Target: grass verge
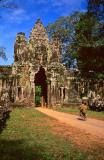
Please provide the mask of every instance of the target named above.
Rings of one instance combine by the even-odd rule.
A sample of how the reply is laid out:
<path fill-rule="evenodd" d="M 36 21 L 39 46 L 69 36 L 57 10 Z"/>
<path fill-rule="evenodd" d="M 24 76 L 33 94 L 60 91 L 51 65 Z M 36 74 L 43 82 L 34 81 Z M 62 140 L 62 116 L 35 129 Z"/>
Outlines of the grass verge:
<path fill-rule="evenodd" d="M 59 111 L 60 112 L 71 113 L 69 114 L 79 115 L 79 109 L 76 107 L 68 107 L 70 108 L 66 107 L 61 107 L 63 108 L 56 108 L 55 110 Z M 87 111 L 88 117 L 97 119 L 102 120 L 104 120 L 104 112 L 98 112 L 89 110 Z"/>
<path fill-rule="evenodd" d="M 8 122 L 7 127 L 2 133 L 0 136 L 0 160 L 87 160 L 87 155 L 74 147 L 71 143 L 63 138 L 57 136 L 52 133 L 51 128 L 48 123 L 48 121 L 49 117 L 39 112 L 34 109 L 28 109 L 30 108 L 24 109 L 19 109 L 17 108 L 13 110 L 13 111 Z"/>

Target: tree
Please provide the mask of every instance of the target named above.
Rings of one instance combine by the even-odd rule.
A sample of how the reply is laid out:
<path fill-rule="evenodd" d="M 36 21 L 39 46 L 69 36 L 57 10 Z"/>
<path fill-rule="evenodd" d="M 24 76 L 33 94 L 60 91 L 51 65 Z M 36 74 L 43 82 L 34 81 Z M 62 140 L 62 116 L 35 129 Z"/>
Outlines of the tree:
<path fill-rule="evenodd" d="M 104 22 L 104 0 L 88 0 L 88 11 L 90 14 L 91 12 L 93 16 L 94 15 L 97 19 L 98 20 L 103 20 Z"/>
<path fill-rule="evenodd" d="M 76 26 L 76 40 L 79 47 L 78 50 L 78 54 L 77 58 L 78 66 L 81 72 L 84 77 L 88 77 L 91 76 L 92 73 L 94 79 L 95 78 L 104 78 L 104 24 L 103 15 L 101 18 L 101 11 L 100 6 L 104 7 L 104 3 L 100 3 L 103 2 L 104 2 L 104 1 L 89 0 L 88 3 L 88 12 L 80 16 L 80 19 Z"/>
<path fill-rule="evenodd" d="M 96 19 L 96 24 L 95 24 L 93 32 L 93 36 L 95 40 L 95 45 L 98 46 L 102 46 L 104 43 L 104 0 L 88 0 L 88 14 L 92 16 Z"/>
<path fill-rule="evenodd" d="M 73 13 L 71 16 L 64 17 L 61 17 L 52 24 L 49 24 L 46 28 L 47 31 L 50 39 L 53 37 L 57 37 L 59 38 L 61 42 L 62 51 L 61 55 L 62 53 L 62 62 L 66 65 L 67 69 L 68 67 L 69 69 L 72 64 L 74 67 L 74 62 L 73 64 L 75 57 L 72 55 L 75 55 L 76 51 L 75 38 L 75 28 L 76 24 L 79 20 L 80 13 L 78 12 Z"/>

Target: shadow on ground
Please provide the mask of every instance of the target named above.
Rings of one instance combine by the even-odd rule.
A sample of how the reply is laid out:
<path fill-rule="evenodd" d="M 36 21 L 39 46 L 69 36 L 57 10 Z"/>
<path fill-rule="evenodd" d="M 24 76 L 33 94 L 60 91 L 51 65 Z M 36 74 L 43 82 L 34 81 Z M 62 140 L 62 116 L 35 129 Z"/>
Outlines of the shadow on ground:
<path fill-rule="evenodd" d="M 0 140 L 0 160 L 41 160 L 48 159 L 44 157 L 44 148 L 41 147 L 43 146 L 36 145 L 34 146 L 30 144 L 28 146 L 28 144 L 26 145 L 25 141 L 21 139 L 19 140 Z"/>
<path fill-rule="evenodd" d="M 5 113 L 3 114 L 3 118 L 1 119 L 0 120 L 0 135 L 2 131 L 6 128 L 8 119 L 10 118 L 10 112 Z"/>
<path fill-rule="evenodd" d="M 77 120 L 84 121 L 86 121 L 82 118 L 77 118 Z"/>

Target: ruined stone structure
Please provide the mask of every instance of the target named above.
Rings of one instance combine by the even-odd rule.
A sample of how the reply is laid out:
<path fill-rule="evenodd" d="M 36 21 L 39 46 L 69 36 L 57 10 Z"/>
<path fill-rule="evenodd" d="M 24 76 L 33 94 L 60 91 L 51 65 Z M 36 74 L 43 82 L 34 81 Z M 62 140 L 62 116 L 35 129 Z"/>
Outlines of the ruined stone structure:
<path fill-rule="evenodd" d="M 49 41 L 47 33 L 40 20 L 37 20 L 36 24 L 35 25 L 30 34 L 29 40 L 26 40 L 25 33 L 21 32 L 17 34 L 14 49 L 14 63 L 12 67 L 12 76 L 15 77 L 13 84 L 14 84 L 12 91 L 14 93 L 16 102 L 17 101 L 21 101 L 26 99 L 30 100 L 36 104 L 37 98 L 39 102 L 39 97 L 41 106 L 52 106 L 54 105 L 63 103 L 68 101 L 69 77 L 70 79 L 69 74 L 65 67 L 61 62 L 61 57 L 60 52 L 61 48 L 59 39 L 55 38 L 50 41 Z M 40 86 L 41 93 L 38 94 L 38 91 L 37 91 Z"/>

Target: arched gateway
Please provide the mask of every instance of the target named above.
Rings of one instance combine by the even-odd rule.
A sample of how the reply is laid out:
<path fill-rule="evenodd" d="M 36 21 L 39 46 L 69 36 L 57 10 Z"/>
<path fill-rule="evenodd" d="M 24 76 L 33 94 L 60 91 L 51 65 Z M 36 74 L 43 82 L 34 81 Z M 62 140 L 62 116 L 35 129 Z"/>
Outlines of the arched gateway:
<path fill-rule="evenodd" d="M 28 101 L 28 105 L 30 102 L 36 106 L 49 106 L 49 107 L 57 105 L 66 102 L 67 104 L 68 98 L 69 78 L 70 76 L 68 72 L 63 64 L 61 64 L 60 51 L 61 51 L 59 39 L 55 37 L 50 42 L 47 33 L 40 20 L 37 20 L 37 21 L 30 34 L 30 37 L 28 41 L 27 40 L 24 33 L 21 32 L 17 34 L 15 43 L 14 48 L 14 63 L 12 67 L 12 73 L 13 79 L 14 79 L 12 84 L 13 86 L 12 88 L 15 95 L 15 101 Z M 18 91 L 21 90 L 21 92 Z"/>
<path fill-rule="evenodd" d="M 43 106 L 41 107 L 46 106 L 47 106 L 47 88 L 48 90 L 47 85 L 47 80 L 45 72 L 45 69 L 41 66 L 39 70 L 35 75 L 35 100 L 36 106 Z"/>

